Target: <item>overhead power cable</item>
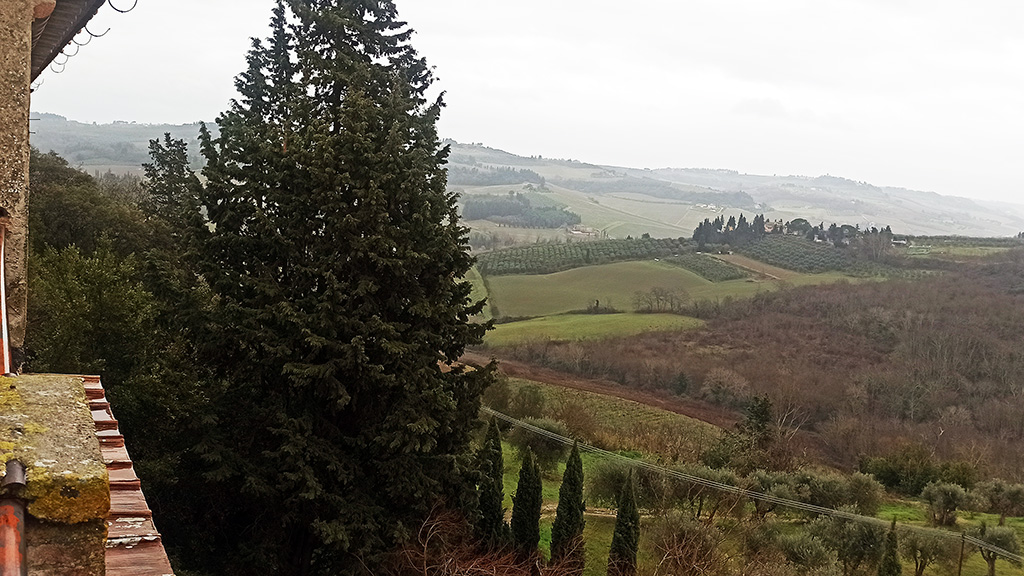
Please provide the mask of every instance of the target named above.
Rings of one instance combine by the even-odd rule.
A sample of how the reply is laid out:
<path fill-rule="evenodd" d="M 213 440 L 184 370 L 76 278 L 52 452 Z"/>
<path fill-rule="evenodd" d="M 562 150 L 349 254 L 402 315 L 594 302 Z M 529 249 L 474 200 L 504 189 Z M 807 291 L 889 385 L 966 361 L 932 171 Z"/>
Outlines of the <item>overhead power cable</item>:
<path fill-rule="evenodd" d="M 588 452 L 635 467 L 661 474 L 675 479 L 720 491 L 789 508 L 842 519 L 849 521 L 880 526 L 888 526 L 889 522 L 881 519 L 775 496 L 711 480 L 641 460 L 634 459 L 580 442 L 578 446 L 581 451 Z M 903 524 L 904 528 L 970 544 L 993 553 L 1011 562 L 1024 563 L 1024 557 L 1013 553 L 967 534 Z M 487 407 L 482 407 L 483 412 L 522 429 L 545 437 L 565 445 L 573 445 L 576 441 L 522 421 Z"/>

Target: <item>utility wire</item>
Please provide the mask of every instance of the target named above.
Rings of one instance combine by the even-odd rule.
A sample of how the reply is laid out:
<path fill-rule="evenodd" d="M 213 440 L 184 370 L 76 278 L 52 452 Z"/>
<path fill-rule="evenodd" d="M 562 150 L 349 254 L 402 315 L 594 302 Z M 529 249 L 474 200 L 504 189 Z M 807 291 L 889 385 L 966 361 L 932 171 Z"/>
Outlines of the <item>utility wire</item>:
<path fill-rule="evenodd" d="M 578 446 L 581 451 L 592 453 L 610 459 L 619 461 L 633 467 L 647 470 L 697 485 L 785 507 L 871 525 L 889 526 L 889 522 L 876 518 L 779 497 L 726 484 L 657 465 L 646 461 L 634 459 L 580 442 Z M 911 525 L 902 525 L 904 528 L 971 544 L 995 554 L 1014 563 L 1024 563 L 1024 557 L 1010 552 L 967 534 Z M 565 445 L 573 445 L 576 441 L 532 425 L 487 407 L 482 407 L 483 412 L 496 418 L 528 431 L 545 437 Z"/>

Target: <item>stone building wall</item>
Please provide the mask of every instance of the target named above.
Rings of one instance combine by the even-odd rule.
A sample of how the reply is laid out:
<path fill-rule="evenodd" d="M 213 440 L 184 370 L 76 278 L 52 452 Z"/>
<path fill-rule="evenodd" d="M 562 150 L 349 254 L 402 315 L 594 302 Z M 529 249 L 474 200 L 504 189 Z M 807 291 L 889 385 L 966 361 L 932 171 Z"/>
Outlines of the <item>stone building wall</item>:
<path fill-rule="evenodd" d="M 9 333 L 15 367 L 21 364 L 26 325 L 27 289 L 27 271 L 26 248 L 28 210 L 27 202 L 28 182 L 31 43 L 31 25 L 35 17 L 47 15 L 53 8 L 53 1 L 27 0 L 1 0 L 0 5 L 0 206 L 11 218 L 6 238 L 5 263 Z"/>

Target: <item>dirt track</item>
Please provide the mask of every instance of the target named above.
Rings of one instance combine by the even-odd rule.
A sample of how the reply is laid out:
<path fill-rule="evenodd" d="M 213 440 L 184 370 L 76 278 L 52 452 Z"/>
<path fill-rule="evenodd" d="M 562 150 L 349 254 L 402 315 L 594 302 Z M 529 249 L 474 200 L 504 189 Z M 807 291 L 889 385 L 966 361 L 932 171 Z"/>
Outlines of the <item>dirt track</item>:
<path fill-rule="evenodd" d="M 508 376 L 526 379 L 557 386 L 622 398 L 690 417 L 724 428 L 731 428 L 739 419 L 739 414 L 713 405 L 695 400 L 671 396 L 666 393 L 658 393 L 628 388 L 608 380 L 584 378 L 573 374 L 498 357 L 494 357 L 498 360 L 500 370 Z M 487 364 L 494 355 L 468 351 L 460 358 L 463 363 L 479 366 Z"/>

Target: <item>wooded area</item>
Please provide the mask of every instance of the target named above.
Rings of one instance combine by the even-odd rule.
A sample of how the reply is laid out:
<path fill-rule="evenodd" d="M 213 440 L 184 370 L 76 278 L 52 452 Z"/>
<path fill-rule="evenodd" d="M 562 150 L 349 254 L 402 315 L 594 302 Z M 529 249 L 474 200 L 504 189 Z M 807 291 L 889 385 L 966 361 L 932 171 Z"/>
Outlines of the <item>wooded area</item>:
<path fill-rule="evenodd" d="M 1024 480 L 1024 471 L 1013 447 L 1024 437 L 1021 421 L 1024 355 L 1017 344 L 1024 336 L 1024 250 L 1016 249 L 919 280 L 831 284 L 760 293 L 750 299 L 691 303 L 685 312 L 708 320 L 704 330 L 650 334 L 600 341 L 524 344 L 507 349 L 514 357 L 588 375 L 610 378 L 628 386 L 672 390 L 682 378 L 688 385 L 682 393 L 735 407 L 758 395 L 766 395 L 806 431 L 811 431 L 823 455 L 845 466 L 856 467 L 860 458 L 889 455 L 909 444 L 926 445 L 940 461 L 964 461 L 981 474 Z"/>

